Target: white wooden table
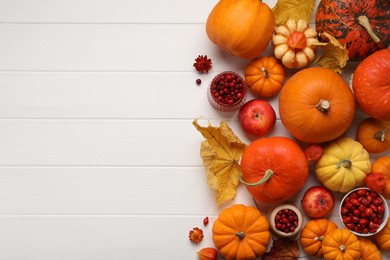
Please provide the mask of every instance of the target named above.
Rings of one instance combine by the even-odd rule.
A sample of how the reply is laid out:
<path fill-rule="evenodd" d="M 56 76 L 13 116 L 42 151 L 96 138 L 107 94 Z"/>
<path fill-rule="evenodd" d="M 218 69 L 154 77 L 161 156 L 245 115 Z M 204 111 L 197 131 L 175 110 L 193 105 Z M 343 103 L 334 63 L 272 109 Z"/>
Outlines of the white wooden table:
<path fill-rule="evenodd" d="M 210 106 L 206 97 L 207 87 L 213 76 L 222 71 L 231 70 L 242 73 L 248 61 L 237 59 L 222 52 L 208 40 L 205 31 L 205 22 L 209 13 L 218 0 L 150 0 L 0 0 L 0 260 L 62 260 L 197 259 L 196 252 L 203 247 L 212 246 L 211 227 L 219 212 L 212 192 L 207 185 L 199 153 L 200 144 L 203 138 L 192 125 L 193 119 L 201 117 L 200 123 L 206 125 L 208 121 L 216 125 L 225 119 L 241 140 L 249 144 L 251 140 L 243 133 L 238 123 L 236 113 L 219 113 Z M 207 75 L 198 75 L 192 66 L 197 55 L 208 55 L 213 61 L 213 69 Z M 187 234 L 196 225 L 205 231 L 205 239 L 198 245 L 191 244 Z M 240 186 L 235 200 L 226 206 L 238 203 L 255 205 L 244 187 Z M 288 135 L 279 119 L 271 135 Z M 204 228 L 202 221 L 208 215 L 211 223 Z M 307 183 L 307 187 L 317 183 L 313 176 Z M 336 206 L 331 218 L 338 223 Z M 271 103 L 277 111 L 277 98 L 272 98 Z M 293 197 L 298 204 L 303 192 Z M 203 79 L 200 87 L 195 84 L 196 78 Z M 273 54 L 269 47 L 264 55 Z M 276 1 L 268 0 L 272 8 Z M 302 253 L 302 259 L 309 259 Z"/>

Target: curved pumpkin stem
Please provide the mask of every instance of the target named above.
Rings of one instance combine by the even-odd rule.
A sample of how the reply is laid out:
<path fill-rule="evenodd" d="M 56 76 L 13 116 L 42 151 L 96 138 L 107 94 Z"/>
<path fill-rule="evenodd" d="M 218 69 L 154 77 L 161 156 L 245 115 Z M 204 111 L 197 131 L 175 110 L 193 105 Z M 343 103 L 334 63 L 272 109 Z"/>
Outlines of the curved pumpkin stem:
<path fill-rule="evenodd" d="M 319 241 L 323 241 L 324 237 L 325 236 L 320 236 L 319 238 L 318 236 L 314 238 L 314 240 Z"/>
<path fill-rule="evenodd" d="M 376 35 L 371 26 L 369 22 L 369 20 L 366 15 L 362 15 L 358 17 L 358 20 L 359 24 L 363 26 L 366 30 L 369 35 L 375 43 L 378 43 L 380 40 L 380 38 Z"/>
<path fill-rule="evenodd" d="M 378 140 L 379 141 L 384 142 L 385 140 L 385 138 L 387 130 L 385 127 L 384 129 L 383 129 L 380 131 L 375 133 L 374 135 L 374 139 Z"/>
<path fill-rule="evenodd" d="M 260 69 L 263 73 L 263 77 L 267 79 L 269 78 L 269 73 L 267 69 L 265 68 L 267 67 L 261 67 L 261 69 Z"/>
<path fill-rule="evenodd" d="M 324 113 L 325 112 L 329 110 L 330 108 L 330 102 L 327 100 L 320 99 L 320 100 L 316 105 L 316 107 L 319 111 Z"/>
<path fill-rule="evenodd" d="M 273 175 L 273 171 L 270 169 L 269 169 L 265 171 L 265 176 L 264 174 L 263 178 L 258 181 L 254 183 L 249 183 L 243 180 L 241 175 L 239 178 L 239 181 L 245 185 L 250 186 L 257 186 L 268 181 Z"/>
<path fill-rule="evenodd" d="M 350 160 L 346 159 L 343 159 L 339 161 L 336 167 L 338 170 L 341 167 L 347 168 L 351 168 L 352 166 L 352 162 Z"/>
<path fill-rule="evenodd" d="M 240 232 L 236 232 L 235 235 L 241 240 L 243 240 L 245 238 L 245 234 L 244 231 L 238 231 Z"/>

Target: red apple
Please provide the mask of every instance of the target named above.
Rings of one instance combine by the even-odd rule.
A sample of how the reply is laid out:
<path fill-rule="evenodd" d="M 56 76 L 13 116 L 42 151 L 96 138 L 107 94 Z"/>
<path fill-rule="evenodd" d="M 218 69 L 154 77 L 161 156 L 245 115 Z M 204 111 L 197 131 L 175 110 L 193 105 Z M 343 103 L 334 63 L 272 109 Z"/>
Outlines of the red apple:
<path fill-rule="evenodd" d="M 306 190 L 301 201 L 302 208 L 307 215 L 312 218 L 321 218 L 329 214 L 333 209 L 335 204 L 335 200 L 333 194 L 326 188 L 322 186 L 313 186 Z"/>
<path fill-rule="evenodd" d="M 275 112 L 273 108 L 267 101 L 259 99 L 252 99 L 244 104 L 240 109 L 238 114 L 238 118 L 241 126 L 245 133 L 251 136 L 256 137 L 264 136 L 270 132 L 274 126 L 276 121 L 276 116 Z"/>

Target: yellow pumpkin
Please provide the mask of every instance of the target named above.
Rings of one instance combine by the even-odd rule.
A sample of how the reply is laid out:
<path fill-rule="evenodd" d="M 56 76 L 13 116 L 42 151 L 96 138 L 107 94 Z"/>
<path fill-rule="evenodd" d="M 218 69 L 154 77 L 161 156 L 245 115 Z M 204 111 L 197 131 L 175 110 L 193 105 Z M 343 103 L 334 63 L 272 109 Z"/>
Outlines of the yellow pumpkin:
<path fill-rule="evenodd" d="M 253 207 L 240 204 L 236 204 L 222 211 L 214 223 L 212 229 L 212 238 L 215 245 L 218 250 L 223 257 L 228 260 L 248 260 L 253 259 L 264 254 L 266 250 L 270 240 L 269 224 L 267 219 L 263 216 L 259 210 Z"/>
<path fill-rule="evenodd" d="M 274 31 L 275 22 L 275 18 L 271 8 L 260 0 L 220 0 L 215 6 L 209 15 L 206 24 L 206 32 L 210 40 L 222 49 L 235 56 L 246 59 L 252 59 L 260 55 L 268 45 Z"/>
<path fill-rule="evenodd" d="M 322 251 L 324 255 L 324 260 L 359 260 L 361 253 L 360 243 L 356 235 L 355 235 L 347 229 L 336 229 L 325 236 L 322 243 Z"/>
<path fill-rule="evenodd" d="M 383 258 L 382 257 L 381 253 L 376 245 L 370 240 L 366 238 L 362 237 L 358 237 L 359 242 L 360 240 L 361 254 L 361 258 L 359 259 L 366 260 L 380 260 Z"/>
<path fill-rule="evenodd" d="M 319 181 L 323 183 L 323 185 L 332 191 L 345 193 L 356 187 L 361 186 L 364 182 L 365 177 L 370 174 L 371 168 L 371 164 L 369 154 L 360 143 L 351 138 L 346 136 L 343 136 L 330 142 L 324 147 L 323 154 L 319 160 L 315 163 L 315 173 Z"/>
<path fill-rule="evenodd" d="M 314 219 L 307 222 L 301 232 L 300 237 L 300 242 L 304 251 L 308 254 L 319 258 L 323 258 L 322 247 L 322 242 L 325 236 L 339 227 L 333 222 L 327 219 Z"/>
<path fill-rule="evenodd" d="M 377 243 L 381 250 L 390 251 L 390 217 L 387 221 L 386 225 L 380 232 L 375 235 L 375 239 Z"/>

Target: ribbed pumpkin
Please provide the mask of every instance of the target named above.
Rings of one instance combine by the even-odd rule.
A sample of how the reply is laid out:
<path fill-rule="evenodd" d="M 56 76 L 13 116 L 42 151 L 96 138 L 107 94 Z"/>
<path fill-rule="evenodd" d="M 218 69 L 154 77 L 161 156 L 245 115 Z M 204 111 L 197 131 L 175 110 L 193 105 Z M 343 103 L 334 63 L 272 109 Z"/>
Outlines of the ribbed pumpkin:
<path fill-rule="evenodd" d="M 241 159 L 241 167 L 242 173 L 241 182 L 245 184 L 250 194 L 257 200 L 264 203 L 278 203 L 286 200 L 301 190 L 307 179 L 309 170 L 308 161 L 303 151 L 294 140 L 286 137 L 272 136 L 274 137 L 259 138 L 248 145 L 245 149 Z"/>
<path fill-rule="evenodd" d="M 366 238 L 362 237 L 358 237 L 358 239 L 360 243 L 361 250 L 361 254 L 360 259 L 365 260 L 380 260 L 382 259 L 382 255 L 377 246 L 370 240 Z"/>
<path fill-rule="evenodd" d="M 390 121 L 378 120 L 370 117 L 363 120 L 359 123 L 356 136 L 358 142 L 360 142 L 367 151 L 371 153 L 380 153 L 385 151 L 390 148 Z"/>
<path fill-rule="evenodd" d="M 327 32 L 334 36 L 343 45 L 348 49 L 350 59 L 356 60 L 363 59 L 375 51 L 386 48 L 390 43 L 390 0 L 367 0 L 363 1 L 351 0 L 321 0 L 317 8 L 316 15 L 316 30 L 320 33 Z"/>
<path fill-rule="evenodd" d="M 378 158 L 372 163 L 371 168 L 371 172 L 376 173 L 381 173 L 385 178 L 386 182 L 384 191 L 381 193 L 385 198 L 389 200 L 390 198 L 390 156 L 384 156 L 379 158 Z"/>
<path fill-rule="evenodd" d="M 284 68 L 277 59 L 273 57 L 264 56 L 259 58 L 255 59 L 248 64 L 245 69 L 245 81 L 247 85 L 251 92 L 260 97 L 269 97 L 274 95 L 278 93 L 282 87 L 284 83 L 285 79 L 285 72 Z"/>
<path fill-rule="evenodd" d="M 275 18 L 273 13 L 269 6 L 260 0 L 220 0 L 212 10 L 208 17 L 206 24 L 206 31 L 209 38 L 212 42 L 230 54 L 245 59 L 253 59 L 262 53 L 269 43 L 274 31 L 275 22 Z"/>
<path fill-rule="evenodd" d="M 327 68 L 314 67 L 301 70 L 292 76 L 285 84 L 280 93 L 279 102 L 279 110 L 281 121 L 290 133 L 299 140 L 309 143 L 320 143 L 332 140 L 342 135 L 349 127 L 353 120 L 355 108 L 355 104 L 354 97 L 351 90 L 341 76 Z"/>
<path fill-rule="evenodd" d="M 389 218 L 384 228 L 374 236 L 375 240 L 381 250 L 390 251 L 390 218 Z"/>
<path fill-rule="evenodd" d="M 327 144 L 324 149 L 323 154 L 319 160 L 315 164 L 315 173 L 319 181 L 323 183 L 324 186 L 333 191 L 338 192 L 348 192 L 354 188 L 362 185 L 366 176 L 370 174 L 371 168 L 371 164 L 369 154 L 360 143 L 351 138 L 346 136 L 343 136 Z"/>
<path fill-rule="evenodd" d="M 301 232 L 300 237 L 300 242 L 304 251 L 311 256 L 315 256 L 319 258 L 323 258 L 322 247 L 322 242 L 325 236 L 339 227 L 333 222 L 327 219 L 316 219 L 314 220 L 310 220 L 306 223 Z"/>
<path fill-rule="evenodd" d="M 361 110 L 371 117 L 381 120 L 390 121 L 390 49 L 385 49 L 376 52 L 365 59 L 358 65 L 353 75 L 352 85 L 357 104 L 358 104 Z"/>
<path fill-rule="evenodd" d="M 360 243 L 356 235 L 346 229 L 336 229 L 325 236 L 322 243 L 322 251 L 324 255 L 325 260 L 358 260 L 361 254 L 360 252 L 361 248 L 360 247 Z"/>
<path fill-rule="evenodd" d="M 228 260 L 246 260 L 253 259 L 264 254 L 266 250 L 270 240 L 269 223 L 259 210 L 253 207 L 240 204 L 237 204 L 223 210 L 215 221 L 212 228 L 212 238 L 216 247 L 224 258 Z"/>

